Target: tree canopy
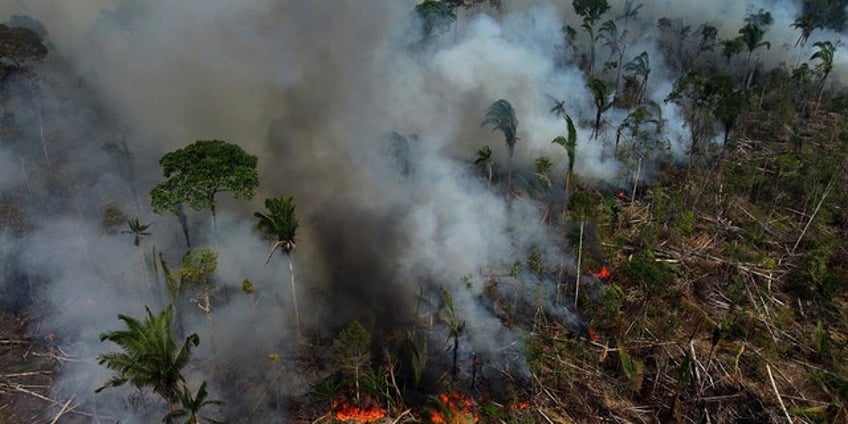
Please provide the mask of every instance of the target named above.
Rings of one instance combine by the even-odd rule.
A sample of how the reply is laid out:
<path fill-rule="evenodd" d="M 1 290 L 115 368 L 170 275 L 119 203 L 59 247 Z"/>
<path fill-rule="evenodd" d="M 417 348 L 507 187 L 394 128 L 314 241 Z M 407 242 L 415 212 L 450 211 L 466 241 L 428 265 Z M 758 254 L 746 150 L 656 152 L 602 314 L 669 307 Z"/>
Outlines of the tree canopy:
<path fill-rule="evenodd" d="M 21 27 L 10 27 L 6 25 L 0 24 L 0 71 L 6 71 L 10 69 L 20 68 L 29 62 L 33 62 L 40 61 L 47 55 L 48 51 L 41 38 L 36 32 L 30 29 Z"/>
<path fill-rule="evenodd" d="M 165 154 L 159 161 L 166 179 L 151 190 L 151 204 L 155 212 L 169 211 L 179 215 L 180 206 L 184 203 L 196 210 L 209 208 L 215 218 L 215 194 L 222 192 L 230 192 L 236 199 L 251 199 L 255 193 L 255 189 L 258 185 L 257 157 L 247 153 L 238 146 L 221 140 L 199 140 L 194 143 L 181 149 Z"/>

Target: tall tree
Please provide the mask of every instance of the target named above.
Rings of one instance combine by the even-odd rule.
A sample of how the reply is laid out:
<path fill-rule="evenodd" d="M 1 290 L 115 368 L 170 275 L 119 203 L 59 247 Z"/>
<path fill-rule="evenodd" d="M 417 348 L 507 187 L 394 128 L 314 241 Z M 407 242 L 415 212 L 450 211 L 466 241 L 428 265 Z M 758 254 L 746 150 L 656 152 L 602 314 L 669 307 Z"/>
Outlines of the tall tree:
<path fill-rule="evenodd" d="M 761 47 L 765 47 L 770 50 L 770 42 L 763 40 L 765 33 L 770 25 L 774 22 L 770 13 L 761 9 L 759 12 L 750 14 L 745 19 L 746 23 L 739 31 L 740 37 L 747 51 L 746 66 L 746 74 L 745 87 L 749 88 L 752 82 L 755 69 L 752 65 L 752 57 L 755 50 Z"/>
<path fill-rule="evenodd" d="M 214 227 L 216 218 L 215 197 L 220 192 L 231 192 L 235 199 L 252 199 L 258 184 L 257 157 L 248 154 L 238 146 L 221 140 L 199 140 L 192 144 L 164 155 L 159 161 L 166 179 L 151 189 L 151 204 L 155 213 L 169 211 L 179 216 L 182 205 L 186 204 L 196 210 L 210 208 Z"/>
<path fill-rule="evenodd" d="M 813 44 L 818 50 L 809 58 L 812 60 L 818 60 L 819 62 L 814 69 L 821 75 L 817 86 L 818 92 L 816 106 L 820 103 L 824 89 L 826 80 L 833 68 L 834 53 L 837 47 L 829 41 L 820 41 Z"/>
<path fill-rule="evenodd" d="M 584 19 L 581 26 L 589 36 L 591 45 L 588 69 L 586 70 L 587 74 L 591 74 L 595 59 L 595 43 L 597 39 L 594 29 L 595 25 L 599 22 L 603 14 L 607 12 L 610 7 L 607 0 L 573 0 L 572 5 L 576 13 Z"/>
<path fill-rule="evenodd" d="M 562 108 L 562 102 L 557 102 L 551 112 L 563 117 L 565 119 L 567 128 L 567 137 L 559 136 L 552 140 L 552 144 L 557 144 L 565 149 L 568 157 L 567 169 L 566 174 L 564 188 L 566 196 L 566 203 L 568 195 L 571 191 L 573 182 L 573 173 L 576 157 L 576 148 L 577 134 L 575 126 L 572 119 Z"/>
<path fill-rule="evenodd" d="M 801 33 L 794 46 L 804 48 L 814 30 L 823 28 L 823 25 L 815 22 L 812 14 L 808 13 L 804 13 L 793 22 L 790 26 L 800 31 Z"/>
<path fill-rule="evenodd" d="M 282 197 L 278 198 L 266 198 L 265 203 L 266 211 L 254 213 L 259 220 L 258 227 L 264 236 L 273 240 L 272 248 L 266 260 L 266 265 L 278 248 L 288 259 L 290 282 L 296 329 L 298 337 L 302 337 L 300 316 L 298 306 L 292 256 L 296 247 L 296 236 L 299 223 L 295 213 L 295 203 L 292 197 Z"/>
<path fill-rule="evenodd" d="M 358 405 L 361 399 L 361 379 L 370 372 L 371 358 L 370 347 L 371 349 L 371 335 L 359 321 L 353 321 L 341 331 L 333 341 L 334 358 L 337 366 L 348 379 L 352 379 L 355 387 L 355 398 Z"/>
<path fill-rule="evenodd" d="M 605 80 L 599 78 L 591 77 L 588 83 L 588 87 L 593 97 L 593 101 L 596 109 L 596 113 L 592 135 L 596 140 L 599 135 L 601 124 L 602 114 L 612 106 L 614 102 L 609 99 L 611 92 L 611 88 Z"/>
<path fill-rule="evenodd" d="M 100 392 L 106 388 L 120 386 L 128 382 L 140 389 L 147 387 L 151 388 L 167 402 L 171 410 L 179 400 L 181 383 L 185 381 L 181 371 L 188 363 L 192 346 L 197 346 L 200 338 L 195 334 L 188 336 L 179 348 L 175 342 L 171 330 L 172 309 L 169 305 L 161 314 L 155 315 L 146 307 L 147 318 L 143 321 L 121 314 L 117 317 L 126 324 L 127 329 L 108 332 L 101 335 L 100 340 L 113 342 L 120 347 L 122 351 L 98 355 L 98 363 L 113 371 L 114 375 L 94 392 Z"/>
<path fill-rule="evenodd" d="M 636 95 L 636 103 L 641 103 L 647 90 L 647 83 L 651 70 L 649 56 L 647 52 L 643 51 L 630 62 L 624 65 L 624 71 L 631 72 L 639 78 L 639 84 Z"/>
<path fill-rule="evenodd" d="M 460 319 L 459 315 L 456 309 L 451 295 L 447 291 L 443 289 L 441 295 L 444 306 L 439 312 L 438 316 L 449 328 L 448 340 L 453 340 L 453 352 L 451 373 L 455 377 L 458 372 L 458 358 L 459 340 L 465 329 L 466 322 Z"/>
<path fill-rule="evenodd" d="M 507 177 L 507 196 L 509 196 L 511 189 L 511 183 L 512 161 L 514 153 L 515 145 L 519 139 L 516 134 L 518 123 L 513 107 L 507 100 L 499 99 L 490 106 L 480 127 L 493 124 L 493 131 L 501 131 L 504 137 L 508 150 Z"/>
<path fill-rule="evenodd" d="M 626 40 L 627 30 L 619 31 L 618 27 L 613 20 L 607 20 L 602 25 L 599 31 L 599 37 L 604 40 L 604 45 L 610 48 L 611 52 L 611 57 L 615 57 L 615 65 L 616 71 L 615 84 L 612 90 L 617 98 L 619 87 L 624 55 L 627 47 Z"/>

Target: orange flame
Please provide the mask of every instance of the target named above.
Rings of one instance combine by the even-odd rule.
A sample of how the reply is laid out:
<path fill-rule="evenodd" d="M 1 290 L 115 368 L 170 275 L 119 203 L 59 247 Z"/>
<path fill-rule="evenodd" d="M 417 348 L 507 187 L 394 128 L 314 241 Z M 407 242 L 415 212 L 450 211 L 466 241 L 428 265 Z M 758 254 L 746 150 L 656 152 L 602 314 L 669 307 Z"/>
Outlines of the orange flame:
<path fill-rule="evenodd" d="M 341 422 L 364 423 L 374 422 L 386 416 L 386 411 L 376 406 L 364 408 L 349 404 L 343 400 L 337 399 L 333 401 L 333 409 L 335 409 L 334 417 Z"/>
<path fill-rule="evenodd" d="M 473 403 L 470 397 L 457 392 L 452 392 L 448 393 L 443 393 L 439 395 L 440 407 L 441 411 L 432 411 L 430 414 L 430 421 L 435 424 L 466 424 L 477 423 L 479 419 L 473 409 Z"/>
<path fill-rule="evenodd" d="M 611 274 L 607 267 L 605 265 L 601 267 L 601 268 L 597 273 L 593 272 L 591 272 L 592 275 L 598 278 L 603 280 L 609 278 Z"/>
<path fill-rule="evenodd" d="M 596 331 L 591 327 L 587 327 L 587 335 L 590 341 L 597 343 L 599 342 L 600 338 Z"/>

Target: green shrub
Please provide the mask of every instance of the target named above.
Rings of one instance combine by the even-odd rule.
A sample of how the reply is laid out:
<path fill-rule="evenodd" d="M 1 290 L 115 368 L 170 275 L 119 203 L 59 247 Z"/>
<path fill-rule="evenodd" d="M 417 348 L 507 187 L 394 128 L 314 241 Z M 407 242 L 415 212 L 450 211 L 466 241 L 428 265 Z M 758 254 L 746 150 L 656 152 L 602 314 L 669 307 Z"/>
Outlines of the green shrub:
<path fill-rule="evenodd" d="M 667 292 L 667 289 L 673 279 L 674 275 L 669 266 L 665 263 L 656 261 L 652 252 L 647 250 L 643 250 L 632 257 L 630 261 L 625 263 L 621 266 L 620 271 L 625 278 L 632 283 L 642 285 L 649 295 L 659 295 Z"/>

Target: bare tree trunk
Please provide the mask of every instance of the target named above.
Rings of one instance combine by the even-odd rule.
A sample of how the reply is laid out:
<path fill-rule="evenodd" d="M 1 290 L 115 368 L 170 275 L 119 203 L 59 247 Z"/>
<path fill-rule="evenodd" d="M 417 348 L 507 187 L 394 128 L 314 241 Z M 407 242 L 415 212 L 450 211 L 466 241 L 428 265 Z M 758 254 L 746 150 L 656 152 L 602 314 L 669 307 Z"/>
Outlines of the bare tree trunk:
<path fill-rule="evenodd" d="M 577 265 L 575 285 L 575 293 L 574 306 L 577 310 L 578 302 L 579 290 L 581 275 L 582 251 L 584 224 L 585 221 L 581 219 L 579 238 L 578 251 Z"/>
<path fill-rule="evenodd" d="M 301 323 L 299 311 L 298 306 L 294 273 L 293 268 L 292 254 L 291 252 L 287 254 L 290 274 L 290 282 L 292 297 L 293 306 L 295 318 L 295 323 L 298 340 L 302 342 L 303 338 L 301 328 Z"/>
<path fill-rule="evenodd" d="M 44 132 L 43 113 L 39 111 L 40 134 L 40 138 L 41 142 L 46 165 L 49 169 L 50 163 L 48 153 L 46 145 L 45 133 Z"/>

